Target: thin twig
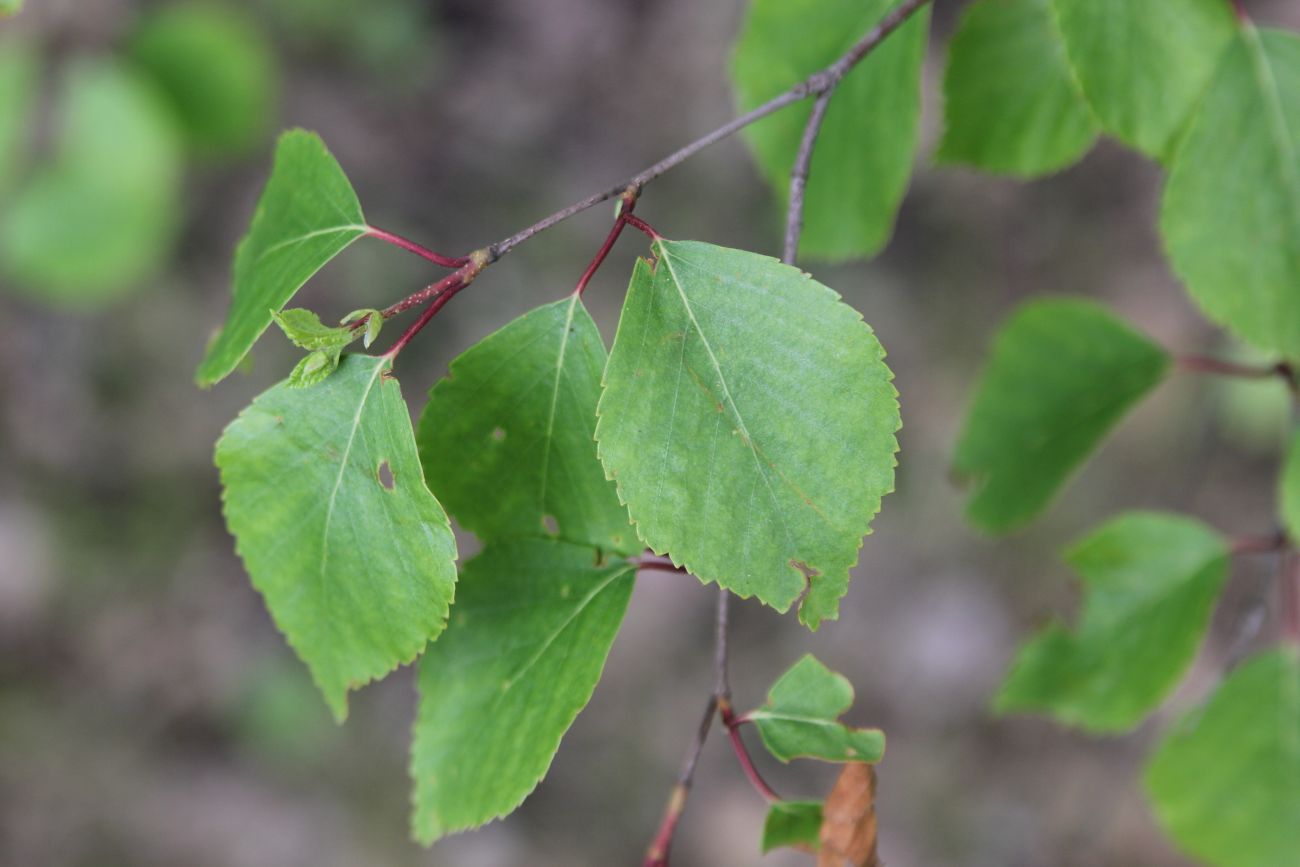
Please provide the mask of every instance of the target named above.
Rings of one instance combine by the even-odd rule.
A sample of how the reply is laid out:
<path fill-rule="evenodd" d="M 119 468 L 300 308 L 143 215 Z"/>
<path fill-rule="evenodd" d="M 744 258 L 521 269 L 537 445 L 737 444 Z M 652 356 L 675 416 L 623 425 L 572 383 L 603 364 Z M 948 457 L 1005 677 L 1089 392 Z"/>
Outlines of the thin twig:
<path fill-rule="evenodd" d="M 628 217 L 634 208 L 640 190 L 635 187 L 628 187 L 622 195 L 621 204 L 618 215 L 604 242 L 576 285 L 573 294 L 581 296 L 593 276 L 609 253 L 628 222 Z"/>
<path fill-rule="evenodd" d="M 1280 559 L 1278 575 L 1281 586 L 1279 591 L 1281 598 L 1282 610 L 1281 615 L 1282 631 L 1283 639 L 1294 645 L 1300 645 L 1300 553 L 1289 547 Z"/>
<path fill-rule="evenodd" d="M 720 701 L 730 701 L 731 693 L 728 672 L 728 645 L 730 592 L 719 586 L 716 609 L 714 663 L 715 674 L 714 687 L 714 697 Z"/>
<path fill-rule="evenodd" d="M 783 93 L 676 151 L 621 183 L 586 198 L 554 213 L 490 247 L 495 259 L 537 234 L 571 217 L 620 194 L 629 187 L 640 188 L 715 143 L 789 105 L 820 94 L 835 86 L 839 81 L 877 46 L 931 0 L 904 0 L 842 56 L 829 66 L 805 79 Z"/>
<path fill-rule="evenodd" d="M 710 695 L 705 711 L 676 782 L 672 789 L 659 827 L 648 849 L 643 863 L 645 867 L 666 867 L 676 828 L 684 811 L 687 797 L 693 782 L 694 772 L 716 713 L 717 698 Z"/>
<path fill-rule="evenodd" d="M 831 86 L 818 95 L 805 127 L 791 175 L 782 261 L 791 265 L 795 264 L 803 224 L 804 202 L 811 161 L 817 139 L 835 86 Z"/>
<path fill-rule="evenodd" d="M 718 706 L 722 721 L 726 727 L 733 750 L 746 776 L 754 788 L 769 802 L 777 802 L 782 799 L 763 778 L 757 769 L 740 734 L 741 723 L 728 701 L 720 700 Z"/>
<path fill-rule="evenodd" d="M 1272 364 L 1247 364 L 1209 357 L 1191 355 L 1177 357 L 1175 363 L 1179 369 L 1190 373 L 1252 379 L 1281 378 L 1294 392 L 1299 384 L 1297 379 L 1296 372 L 1290 363 L 1283 361 Z"/>
<path fill-rule="evenodd" d="M 1232 540 L 1230 546 L 1230 553 L 1234 555 L 1273 553 L 1283 550 L 1288 542 L 1284 531 L 1278 530 L 1269 535 L 1245 536 L 1236 537 Z"/>
<path fill-rule="evenodd" d="M 469 263 L 469 259 L 465 257 L 449 257 L 426 248 L 415 242 L 373 226 L 369 226 L 367 235 L 376 238 L 413 253 L 427 260 L 443 267 L 452 268 L 459 268 Z"/>

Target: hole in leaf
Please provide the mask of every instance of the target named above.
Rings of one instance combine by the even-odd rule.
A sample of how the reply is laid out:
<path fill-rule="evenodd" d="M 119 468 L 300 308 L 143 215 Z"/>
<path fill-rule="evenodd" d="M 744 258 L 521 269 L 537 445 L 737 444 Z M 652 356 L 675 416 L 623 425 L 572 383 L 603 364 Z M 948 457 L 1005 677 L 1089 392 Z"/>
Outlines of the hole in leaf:
<path fill-rule="evenodd" d="M 553 536 L 557 536 L 559 532 L 558 520 L 553 515 L 545 514 L 542 519 L 542 526 L 547 534 Z"/>
<path fill-rule="evenodd" d="M 506 437 L 506 433 L 503 428 L 498 426 L 492 431 L 491 436 L 493 440 L 498 442 L 503 441 Z"/>
<path fill-rule="evenodd" d="M 388 461 L 382 461 L 378 468 L 377 475 L 380 484 L 387 490 L 392 491 L 395 487 L 395 480 L 389 465 Z"/>
<path fill-rule="evenodd" d="M 806 562 L 792 558 L 789 562 L 790 566 L 800 571 L 805 579 L 805 584 L 806 588 L 811 585 L 812 579 L 821 576 L 820 571 L 808 565 Z"/>

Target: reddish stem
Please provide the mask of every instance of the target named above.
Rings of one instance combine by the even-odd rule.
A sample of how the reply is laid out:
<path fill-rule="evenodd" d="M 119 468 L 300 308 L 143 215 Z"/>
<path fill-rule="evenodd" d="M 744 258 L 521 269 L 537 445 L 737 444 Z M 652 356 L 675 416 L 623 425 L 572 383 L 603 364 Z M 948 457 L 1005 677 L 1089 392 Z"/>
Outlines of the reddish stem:
<path fill-rule="evenodd" d="M 1231 543 L 1230 554 L 1237 555 L 1271 553 L 1282 550 L 1286 545 L 1286 535 L 1280 530 L 1270 535 L 1256 536 L 1243 536 L 1234 538 Z"/>
<path fill-rule="evenodd" d="M 622 216 L 623 221 L 647 235 L 653 241 L 661 240 L 662 236 L 652 227 L 644 221 L 632 214 L 627 213 Z"/>
<path fill-rule="evenodd" d="M 1290 548 L 1283 556 L 1279 569 L 1280 589 L 1282 607 L 1281 618 L 1284 640 L 1294 645 L 1300 646 L 1300 552 Z"/>
<path fill-rule="evenodd" d="M 733 749 L 745 775 L 756 790 L 769 802 L 777 802 L 782 799 L 765 781 L 756 768 L 739 732 L 741 720 L 736 717 L 729 701 L 724 699 L 719 701 L 718 706 L 722 721 L 726 727 Z"/>
<path fill-rule="evenodd" d="M 414 242 L 397 235 L 370 225 L 367 235 L 386 242 L 413 253 L 440 266 L 450 268 L 459 268 L 469 263 L 469 259 L 465 257 L 449 257 L 430 250 Z"/>
<path fill-rule="evenodd" d="M 629 187 L 621 198 L 621 209 L 603 244 L 581 277 L 576 286 L 573 294 L 581 296 L 590 281 L 611 250 L 627 223 L 627 219 L 635 206 L 639 191 L 636 187 Z"/>
<path fill-rule="evenodd" d="M 1294 383 L 1294 372 L 1287 362 L 1265 365 L 1246 364 L 1202 356 L 1183 356 L 1176 359 L 1177 366 L 1185 372 L 1243 378 L 1260 379 L 1274 377 L 1281 377 L 1289 383 Z"/>
<path fill-rule="evenodd" d="M 417 320 L 402 334 L 385 355 L 391 360 L 395 359 L 402 350 L 428 323 L 446 303 L 470 282 L 464 279 L 459 271 L 450 277 L 445 287 L 440 293 L 436 295 Z"/>
<path fill-rule="evenodd" d="M 1244 0 L 1230 0 L 1237 17 L 1240 22 L 1244 23 L 1250 20 L 1245 8 Z"/>
<path fill-rule="evenodd" d="M 692 785 L 695 768 L 716 712 L 718 699 L 711 695 L 678 779 L 672 790 L 659 827 L 646 853 L 642 867 L 666 867 L 671 846 L 677 826 L 684 812 L 689 791 Z"/>

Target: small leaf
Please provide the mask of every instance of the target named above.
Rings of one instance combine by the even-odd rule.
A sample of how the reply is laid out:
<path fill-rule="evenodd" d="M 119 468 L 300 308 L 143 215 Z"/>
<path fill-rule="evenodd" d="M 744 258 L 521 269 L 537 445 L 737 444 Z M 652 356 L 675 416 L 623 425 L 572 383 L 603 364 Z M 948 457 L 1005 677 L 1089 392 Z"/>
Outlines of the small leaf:
<path fill-rule="evenodd" d="M 266 136 L 272 120 L 278 84 L 272 47 L 257 20 L 234 5 L 202 1 L 167 4 L 150 11 L 131 41 L 129 55 L 154 79 L 181 123 L 189 143 L 203 155 L 242 154 L 257 146 Z"/>
<path fill-rule="evenodd" d="M 1059 488 L 1124 414 L 1162 379 L 1170 362 L 1165 351 L 1094 303 L 1070 298 L 1033 301 L 1020 308 L 997 335 L 955 452 L 954 472 L 975 484 L 966 512 L 969 521 L 990 532 L 1005 532 L 1031 520 L 1046 507 Z"/>
<path fill-rule="evenodd" d="M 875 769 L 869 765 L 850 763 L 843 768 L 823 808 L 824 819 L 820 832 L 820 845 L 817 867 L 881 867 L 877 853 L 878 822 L 875 806 L 875 798 L 877 781 Z"/>
<path fill-rule="evenodd" d="M 119 63 L 80 59 L 64 69 L 58 92 L 57 123 L 58 144 L 51 158 L 37 165 L 0 209 L 0 286 L 47 301 L 67 305 L 96 305 L 115 300 L 144 284 L 161 266 L 169 255 L 178 223 L 182 152 L 173 120 L 146 80 Z"/>
<path fill-rule="evenodd" d="M 601 374 L 607 355 L 596 326 L 576 295 L 531 311 L 478 343 L 451 363 L 448 377 L 436 383 L 418 425 L 417 438 L 427 478 L 457 520 L 483 539 L 526 538 L 552 535 L 596 548 L 631 554 L 643 549 L 611 484 L 603 476 L 593 439 Z M 548 515 L 556 527 L 547 531 Z"/>
<path fill-rule="evenodd" d="M 21 11 L 24 4 L 24 0 L 0 0 L 0 18 L 8 17 L 16 14 Z"/>
<path fill-rule="evenodd" d="M 784 611 L 806 591 L 798 616 L 811 628 L 838 616 L 838 603 L 882 497 L 893 489 L 898 413 L 897 395 L 880 345 L 869 326 L 832 291 L 800 271 L 763 256 L 704 243 L 656 240 L 657 266 L 637 262 L 605 374 L 596 433 L 600 457 L 645 542 L 701 578 Z"/>
<path fill-rule="evenodd" d="M 925 53 L 930 10 L 922 9 L 843 78 L 830 102 L 811 163 L 806 193 L 801 254 L 833 260 L 875 254 L 888 240 L 911 174 L 918 137 L 921 71 Z M 732 73 L 742 110 L 752 109 L 834 62 L 896 5 L 894 0 L 752 0 L 733 56 Z M 790 174 L 812 106 L 809 99 L 774 114 L 744 130 L 762 171 L 784 203 L 788 193 Z"/>
<path fill-rule="evenodd" d="M 1053 0 L 1067 54 L 1085 95 L 1103 126 L 1119 139 L 1160 160 L 1168 156 L 1171 145 L 1215 71 L 1215 66 L 1237 27 L 1230 3 L 1218 0 Z"/>
<path fill-rule="evenodd" d="M 368 349 L 380 334 L 384 321 L 383 317 L 378 311 L 374 311 L 371 316 L 367 319 L 364 329 L 363 346 Z"/>
<path fill-rule="evenodd" d="M 338 720 L 347 714 L 347 693 L 413 659 L 443 630 L 455 582 L 455 543 L 446 514 L 424 485 L 407 409 L 387 359 L 348 354 L 333 377 L 308 392 L 280 383 L 255 399 L 225 431 L 215 453 L 221 474 L 226 519 L 255 587 L 262 593 L 273 619 L 304 662 Z M 386 485 L 381 473 L 386 465 L 393 485 Z"/>
<path fill-rule="evenodd" d="M 951 45 L 944 83 L 946 128 L 936 157 L 942 162 L 965 163 L 990 171 L 1032 176 L 1056 171 L 1072 164 L 1088 150 L 1095 137 L 1095 124 L 1068 65 L 1055 26 L 1049 0 L 980 0 L 967 6 Z"/>
<path fill-rule="evenodd" d="M 420 705 L 412 745 L 411 771 L 415 784 L 413 826 L 415 836 L 426 844 L 455 831 L 476 827 L 512 811 L 531 792 L 548 769 L 564 733 L 592 695 L 631 594 L 636 568 L 625 560 L 598 566 L 590 548 L 552 540 L 535 539 L 492 544 L 464 566 L 453 616 L 445 634 L 424 653 L 419 672 Z"/>
<path fill-rule="evenodd" d="M 201 386 L 211 386 L 229 374 L 271 323 L 272 312 L 280 309 L 314 273 L 368 230 L 359 203 L 344 173 L 317 134 L 295 129 L 280 137 L 272 174 L 261 197 L 249 231 L 235 253 L 233 301 L 222 331 L 209 348 L 195 378 Z"/>
<path fill-rule="evenodd" d="M 1300 849 L 1300 656 L 1293 646 L 1261 654 L 1232 672 L 1204 706 L 1187 714 L 1172 730 L 1149 763 L 1144 781 L 1157 818 L 1181 849 L 1199 861 L 1219 867 L 1276 867 L 1293 864 Z"/>
<path fill-rule="evenodd" d="M 782 801 L 771 804 L 765 820 L 761 845 L 761 850 L 764 855 L 777 848 L 788 847 L 814 852 L 819 848 L 819 835 L 823 820 L 822 803 L 818 801 Z"/>
<path fill-rule="evenodd" d="M 774 684 L 764 706 L 745 715 L 757 728 L 764 743 L 773 756 L 784 762 L 804 757 L 833 762 L 878 762 L 884 754 L 885 736 L 879 729 L 855 729 L 840 723 L 837 718 L 853 704 L 853 688 L 847 679 L 827 668 L 811 655 L 806 655 Z"/>
<path fill-rule="evenodd" d="M 1256 29 L 1247 23 L 1232 42 L 1175 155 L 1165 188 L 1160 220 L 1165 243 L 1172 265 L 1206 315 L 1256 347 L 1300 360 L 1300 39 L 1293 33 Z"/>
<path fill-rule="evenodd" d="M 350 329 L 325 326 L 315 313 L 307 309 L 295 308 L 271 313 L 276 322 L 290 340 L 297 346 L 305 350 L 336 349 L 344 347 L 355 339 L 355 335 Z"/>
<path fill-rule="evenodd" d="M 1182 516 L 1153 513 L 1132 513 L 1112 520 L 1071 549 L 1066 559 L 1084 580 L 1088 594 L 1078 628 L 1072 633 L 1054 624 L 1024 645 L 995 702 L 999 712 L 1043 711 L 1062 721 L 1096 731 L 1125 731 L 1140 723 L 1174 688 L 1194 659 L 1227 573 L 1228 552 L 1222 537 L 1200 522 Z"/>
<path fill-rule="evenodd" d="M 295 367 L 288 378 L 287 385 L 292 388 L 300 388 L 315 385 L 321 382 L 336 370 L 340 361 L 340 354 L 338 350 L 316 350 L 305 356 Z"/>
<path fill-rule="evenodd" d="M 1300 540 L 1300 431 L 1294 435 L 1286 456 L 1280 478 L 1279 489 L 1279 510 L 1288 533 L 1293 541 Z"/>

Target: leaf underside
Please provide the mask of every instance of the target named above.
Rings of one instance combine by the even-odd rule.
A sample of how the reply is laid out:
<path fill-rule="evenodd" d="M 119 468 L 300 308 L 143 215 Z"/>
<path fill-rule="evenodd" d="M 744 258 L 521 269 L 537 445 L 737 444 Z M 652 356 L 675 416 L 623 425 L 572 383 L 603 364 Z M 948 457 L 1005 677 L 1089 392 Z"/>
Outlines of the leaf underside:
<path fill-rule="evenodd" d="M 645 543 L 702 579 L 785 611 L 807 589 L 798 615 L 810 628 L 836 616 L 861 544 L 883 496 L 892 489 L 899 422 L 897 395 L 878 340 L 859 315 L 833 292 L 796 269 L 759 255 L 698 242 L 656 241 L 657 265 L 636 264 L 606 372 L 596 433 L 600 458 Z"/>
<path fill-rule="evenodd" d="M 1146 771 L 1146 789 L 1160 823 L 1186 853 L 1217 867 L 1278 867 L 1293 863 L 1300 848 L 1300 657 L 1293 646 L 1258 655 L 1231 673 L 1204 707 L 1193 710 L 1182 719 L 1157 750 Z"/>
<path fill-rule="evenodd" d="M 1044 509 L 1065 481 L 1124 414 L 1162 378 L 1169 364 L 1167 353 L 1096 304 L 1072 298 L 1032 301 L 1018 310 L 997 335 L 955 451 L 954 472 L 975 485 L 966 512 L 970 521 L 989 532 L 1004 532 L 1028 522 Z"/>
<path fill-rule="evenodd" d="M 822 801 L 782 801 L 771 804 L 765 820 L 761 841 L 761 851 L 764 855 L 777 848 L 786 847 L 802 848 L 815 852 L 819 846 L 819 836 L 823 819 Z"/>
<path fill-rule="evenodd" d="M 1226 577 L 1228 553 L 1222 537 L 1200 522 L 1182 516 L 1157 513 L 1133 513 L 1114 519 L 1075 546 L 1067 555 L 1068 563 L 1083 577 L 1087 594 L 1080 624 L 1073 633 L 1057 625 L 1050 626 L 1022 648 L 996 700 L 999 712 L 1038 711 L 1049 713 L 1061 721 L 1097 731 L 1124 731 L 1140 723 L 1171 691 L 1189 667 L 1206 632 L 1214 605 Z"/>
<path fill-rule="evenodd" d="M 455 544 L 446 514 L 424 485 L 407 409 L 386 359 L 348 354 L 334 375 L 312 389 L 293 389 L 283 382 L 259 396 L 224 432 L 215 454 L 223 485 L 225 517 L 255 587 L 262 593 L 272 617 L 308 668 L 337 718 L 346 717 L 348 692 L 414 659 L 443 628 L 455 586 Z"/>

